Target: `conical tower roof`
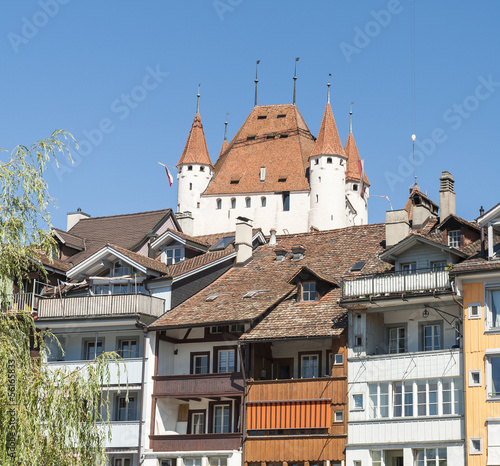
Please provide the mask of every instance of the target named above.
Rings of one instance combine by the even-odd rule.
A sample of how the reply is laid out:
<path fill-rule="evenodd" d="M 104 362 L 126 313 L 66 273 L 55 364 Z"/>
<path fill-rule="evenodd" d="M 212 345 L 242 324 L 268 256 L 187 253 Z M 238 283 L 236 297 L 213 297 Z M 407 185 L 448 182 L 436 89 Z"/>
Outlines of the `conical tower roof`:
<path fill-rule="evenodd" d="M 229 144 L 228 145 L 227 139 L 224 139 L 222 146 L 220 150 L 219 157 L 225 152 Z"/>
<path fill-rule="evenodd" d="M 342 146 L 336 125 L 330 103 L 328 102 L 325 109 L 321 125 L 316 142 L 315 146 L 310 156 L 325 155 L 333 155 L 347 158 Z"/>
<path fill-rule="evenodd" d="M 360 182 L 361 180 L 360 158 L 353 134 L 354 133 L 350 132 L 344 149 L 345 153 L 347 157 L 346 174 L 346 181 Z M 370 186 L 370 184 L 367 178 L 366 173 L 364 173 L 364 184 Z"/>
<path fill-rule="evenodd" d="M 198 164 L 207 165 L 213 168 L 213 166 L 209 155 L 200 115 L 197 111 L 182 154 L 177 165 L 178 166 L 184 164 Z"/>

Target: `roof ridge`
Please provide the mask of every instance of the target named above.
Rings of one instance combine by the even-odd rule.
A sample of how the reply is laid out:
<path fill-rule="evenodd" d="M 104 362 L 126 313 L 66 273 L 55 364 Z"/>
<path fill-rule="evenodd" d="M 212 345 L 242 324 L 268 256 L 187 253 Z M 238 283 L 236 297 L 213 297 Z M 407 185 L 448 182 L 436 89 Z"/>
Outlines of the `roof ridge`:
<path fill-rule="evenodd" d="M 171 208 L 166 208 L 168 209 L 161 209 L 153 211 L 136 212 L 134 213 L 119 214 L 106 216 L 94 217 L 83 218 L 79 220 L 79 221 L 76 225 L 80 222 L 83 221 L 91 220 L 95 220 L 107 218 L 111 218 L 122 217 L 138 215 L 147 214 L 151 214 L 161 212 L 165 211 L 163 212 L 167 213 L 169 211 L 173 212 Z M 73 233 L 65 232 L 73 235 L 78 236 Z M 63 231 L 65 230 L 60 230 Z"/>

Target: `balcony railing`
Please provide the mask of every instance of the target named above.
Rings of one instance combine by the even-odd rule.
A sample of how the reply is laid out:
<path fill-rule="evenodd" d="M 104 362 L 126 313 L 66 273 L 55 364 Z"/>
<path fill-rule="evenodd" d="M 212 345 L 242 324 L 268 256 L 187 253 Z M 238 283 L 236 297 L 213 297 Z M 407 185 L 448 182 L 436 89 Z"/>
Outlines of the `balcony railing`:
<path fill-rule="evenodd" d="M 243 377 L 240 373 L 217 373 L 213 374 L 174 375 L 166 376 L 154 376 L 154 395 L 177 397 L 185 397 L 194 396 L 201 397 L 209 395 L 229 395 L 242 394 L 244 389 Z"/>
<path fill-rule="evenodd" d="M 426 270 L 413 273 L 404 273 L 398 272 L 343 278 L 342 295 L 343 299 L 363 298 L 388 296 L 396 294 L 405 294 L 425 292 L 446 291 L 451 289 L 448 271 L 432 271 Z"/>
<path fill-rule="evenodd" d="M 138 294 L 122 295 L 102 295 L 73 297 L 40 299 L 38 305 L 38 319 L 51 318 L 80 318 L 102 316 L 109 316 L 143 314 L 158 317 L 164 313 L 164 300 L 159 298 Z"/>
<path fill-rule="evenodd" d="M 25 293 L 21 294 L 10 294 L 1 302 L 0 307 L 1 311 L 26 311 L 31 312 L 36 305 L 38 297 L 32 293 Z"/>
<path fill-rule="evenodd" d="M 242 437 L 242 433 L 226 433 L 224 434 L 204 434 L 182 435 L 150 435 L 150 448 L 156 452 L 181 451 L 201 451 L 203 452 L 237 450 L 241 447 Z"/>

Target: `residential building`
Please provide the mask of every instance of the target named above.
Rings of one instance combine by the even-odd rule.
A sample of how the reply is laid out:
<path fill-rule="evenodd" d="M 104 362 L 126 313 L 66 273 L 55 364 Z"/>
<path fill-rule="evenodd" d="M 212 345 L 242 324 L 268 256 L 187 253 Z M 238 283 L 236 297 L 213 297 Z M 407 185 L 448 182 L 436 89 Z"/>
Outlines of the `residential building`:
<path fill-rule="evenodd" d="M 451 272 L 455 279 L 457 294 L 462 300 L 463 309 L 462 313 L 464 340 L 464 374 L 466 409 L 465 415 L 466 451 L 466 458 L 468 466 L 491 465 L 500 465 L 500 264 L 497 253 L 500 242 L 498 234 L 500 219 L 500 204 L 482 214 L 477 221 L 482 230 L 482 237 L 469 258 L 455 267 Z"/>

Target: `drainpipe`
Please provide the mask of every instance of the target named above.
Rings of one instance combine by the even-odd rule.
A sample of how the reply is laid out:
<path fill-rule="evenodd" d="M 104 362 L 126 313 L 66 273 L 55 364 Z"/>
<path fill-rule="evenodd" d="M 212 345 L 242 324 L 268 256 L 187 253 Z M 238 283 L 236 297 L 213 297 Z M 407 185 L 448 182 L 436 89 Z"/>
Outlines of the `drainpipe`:
<path fill-rule="evenodd" d="M 246 429 L 245 417 L 246 409 L 246 398 L 247 382 L 246 373 L 244 365 L 244 360 L 242 356 L 241 341 L 237 341 L 238 350 L 240 361 L 240 366 L 243 378 L 244 388 L 243 398 L 241 406 L 242 406 L 241 420 L 242 436 L 242 454 L 241 465 L 244 466 L 245 457 L 244 453 L 245 449 Z"/>
<path fill-rule="evenodd" d="M 138 456 L 139 464 L 142 464 L 141 458 L 142 456 L 142 431 L 144 408 L 144 404 L 145 396 L 144 392 L 145 378 L 146 350 L 147 346 L 146 343 L 149 338 L 147 326 L 143 324 L 143 332 L 144 336 L 142 364 L 141 387 L 141 395 L 140 418 L 139 428 Z M 142 322 L 138 321 L 137 324 L 142 324 Z"/>

